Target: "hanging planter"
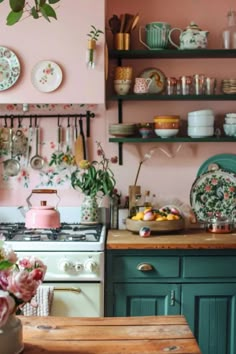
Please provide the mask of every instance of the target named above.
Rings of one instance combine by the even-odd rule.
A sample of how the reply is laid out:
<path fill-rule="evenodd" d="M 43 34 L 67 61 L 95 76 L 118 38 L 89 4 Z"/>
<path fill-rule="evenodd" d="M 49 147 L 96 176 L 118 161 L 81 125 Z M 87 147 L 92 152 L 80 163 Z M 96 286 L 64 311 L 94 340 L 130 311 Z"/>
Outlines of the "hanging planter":
<path fill-rule="evenodd" d="M 96 28 L 96 27 L 92 25 L 91 24 L 92 30 L 86 35 L 91 38 L 88 41 L 86 57 L 86 63 L 89 68 L 94 68 L 96 63 L 96 43 L 101 33 L 102 35 L 103 33 L 104 32 Z"/>
<path fill-rule="evenodd" d="M 95 67 L 96 53 L 96 41 L 94 39 L 90 39 L 89 41 L 88 39 L 87 56 L 86 62 L 88 67 L 93 68 Z"/>

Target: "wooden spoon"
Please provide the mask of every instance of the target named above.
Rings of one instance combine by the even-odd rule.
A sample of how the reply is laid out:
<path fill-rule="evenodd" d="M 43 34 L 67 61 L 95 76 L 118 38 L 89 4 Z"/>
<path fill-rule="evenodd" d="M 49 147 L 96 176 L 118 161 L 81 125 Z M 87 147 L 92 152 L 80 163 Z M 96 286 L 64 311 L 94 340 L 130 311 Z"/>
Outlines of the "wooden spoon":
<path fill-rule="evenodd" d="M 120 17 L 120 23 L 121 23 L 120 27 L 120 31 L 118 32 L 123 33 L 124 32 L 126 17 L 126 15 L 125 14 L 121 14 Z"/>
<path fill-rule="evenodd" d="M 138 23 L 140 18 L 139 13 L 138 13 L 134 16 L 133 21 L 133 22 L 131 26 L 131 31 L 133 31 L 136 27 Z"/>
<path fill-rule="evenodd" d="M 125 20 L 124 33 L 130 33 L 130 31 L 132 26 L 134 15 L 130 14 L 126 13 L 128 14 L 125 14 Z"/>
<path fill-rule="evenodd" d="M 77 117 L 75 117 L 75 125 L 76 139 L 74 144 L 75 156 L 75 160 L 78 167 L 80 162 L 80 161 L 84 159 L 84 151 L 83 142 L 83 138 L 81 134 L 78 135 Z"/>

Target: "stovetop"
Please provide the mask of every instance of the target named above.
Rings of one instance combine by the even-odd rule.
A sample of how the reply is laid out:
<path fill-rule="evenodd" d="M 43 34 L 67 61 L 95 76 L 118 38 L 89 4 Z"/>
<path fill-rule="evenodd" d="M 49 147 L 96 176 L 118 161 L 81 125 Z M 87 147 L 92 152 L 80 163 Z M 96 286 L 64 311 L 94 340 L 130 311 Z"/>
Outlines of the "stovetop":
<path fill-rule="evenodd" d="M 26 229 L 24 223 L 0 223 L 0 238 L 4 240 L 6 244 L 10 244 L 14 250 L 19 251 L 37 250 L 38 251 L 89 251 L 104 250 L 104 247 L 106 235 L 106 229 L 104 225 L 100 224 L 85 225 L 74 223 L 62 223 L 60 229 Z"/>

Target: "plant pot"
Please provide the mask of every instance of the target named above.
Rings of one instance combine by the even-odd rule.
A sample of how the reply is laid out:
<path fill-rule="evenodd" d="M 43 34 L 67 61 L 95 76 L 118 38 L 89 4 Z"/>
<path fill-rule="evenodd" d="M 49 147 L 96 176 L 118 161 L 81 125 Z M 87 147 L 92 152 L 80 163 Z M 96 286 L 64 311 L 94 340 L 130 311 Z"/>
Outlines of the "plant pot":
<path fill-rule="evenodd" d="M 96 41 L 94 39 L 90 39 L 91 40 L 88 40 L 87 54 L 86 63 L 87 61 L 87 66 L 91 68 L 93 68 L 95 67 L 95 63 L 96 47 Z"/>
<path fill-rule="evenodd" d="M 99 218 L 98 215 L 99 215 L 98 210 L 98 205 L 96 197 L 86 196 L 85 195 L 83 202 L 81 206 L 81 221 L 79 221 L 83 224 L 94 224 L 98 223 Z"/>
<path fill-rule="evenodd" d="M 23 341 L 23 333 L 22 324 L 19 318 L 13 314 L 9 316 L 8 320 L 4 326 L 0 328 L 0 352 L 6 354 L 18 354 L 22 352 L 24 348 Z"/>

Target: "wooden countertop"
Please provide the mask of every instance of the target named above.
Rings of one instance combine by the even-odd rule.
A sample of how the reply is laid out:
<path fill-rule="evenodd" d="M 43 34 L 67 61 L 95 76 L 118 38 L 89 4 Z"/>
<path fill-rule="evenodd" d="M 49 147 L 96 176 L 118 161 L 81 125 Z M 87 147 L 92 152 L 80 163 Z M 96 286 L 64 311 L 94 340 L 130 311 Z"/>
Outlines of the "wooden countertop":
<path fill-rule="evenodd" d="M 107 239 L 106 248 L 109 249 L 236 249 L 236 233 L 222 234 L 217 234 L 209 233 L 204 231 L 192 229 L 193 230 L 184 230 L 183 232 L 179 233 L 151 235 L 150 237 L 141 237 L 137 234 L 133 234 L 132 232 L 125 230 L 109 230 Z"/>
<path fill-rule="evenodd" d="M 161 316 L 98 318 L 44 317 L 20 317 L 23 323 L 24 354 L 50 354 L 54 353 L 61 354 L 122 354 L 162 354 L 169 352 L 179 354 L 202 354 L 193 335 L 184 317 L 182 316 Z"/>

